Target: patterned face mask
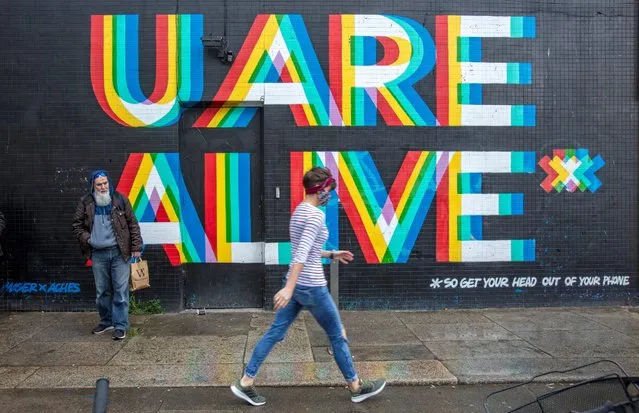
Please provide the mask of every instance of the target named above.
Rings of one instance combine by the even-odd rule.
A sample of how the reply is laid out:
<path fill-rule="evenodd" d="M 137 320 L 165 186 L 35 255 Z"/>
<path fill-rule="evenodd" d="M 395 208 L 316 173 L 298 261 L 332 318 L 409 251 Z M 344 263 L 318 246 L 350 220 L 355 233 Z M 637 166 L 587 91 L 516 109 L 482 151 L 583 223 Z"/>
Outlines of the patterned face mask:
<path fill-rule="evenodd" d="M 331 196 L 329 191 L 323 190 L 318 192 L 318 197 L 319 205 L 321 206 L 326 206 Z"/>

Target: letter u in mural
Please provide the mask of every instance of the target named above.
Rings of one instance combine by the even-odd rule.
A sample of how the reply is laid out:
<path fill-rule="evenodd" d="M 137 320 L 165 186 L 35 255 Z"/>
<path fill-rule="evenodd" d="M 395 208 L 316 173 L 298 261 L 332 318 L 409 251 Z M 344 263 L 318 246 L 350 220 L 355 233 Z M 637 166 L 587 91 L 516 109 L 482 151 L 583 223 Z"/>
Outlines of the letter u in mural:
<path fill-rule="evenodd" d="M 203 15 L 157 15 L 155 36 L 156 52 L 155 83 L 153 92 L 147 97 L 142 91 L 140 85 L 139 72 L 138 15 L 92 15 L 91 20 L 91 51 L 90 68 L 92 85 L 96 97 L 103 110 L 113 119 L 124 126 L 133 127 L 161 127 L 173 124 L 178 120 L 182 110 L 180 102 L 192 102 L 201 100 L 203 88 L 203 50 L 200 38 L 203 30 Z"/>

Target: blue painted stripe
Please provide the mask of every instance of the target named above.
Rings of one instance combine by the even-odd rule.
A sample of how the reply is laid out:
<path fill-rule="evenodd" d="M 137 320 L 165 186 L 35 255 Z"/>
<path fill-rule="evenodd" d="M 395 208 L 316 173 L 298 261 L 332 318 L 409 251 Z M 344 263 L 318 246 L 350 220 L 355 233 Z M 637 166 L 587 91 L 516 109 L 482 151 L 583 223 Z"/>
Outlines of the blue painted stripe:
<path fill-rule="evenodd" d="M 511 215 L 523 215 L 524 211 L 524 195 L 521 193 L 514 193 L 509 195 L 511 195 Z"/>
<path fill-rule="evenodd" d="M 250 153 L 238 153 L 238 181 L 239 189 L 238 193 L 239 197 L 239 221 L 240 219 L 239 238 L 240 242 L 251 242 L 251 212 L 250 208 L 251 204 L 251 187 L 250 164 Z"/>
<path fill-rule="evenodd" d="M 523 126 L 536 126 L 536 106 L 534 105 L 524 105 L 523 107 L 524 115 L 523 113 L 524 122 Z"/>
<path fill-rule="evenodd" d="M 470 216 L 471 234 L 472 238 L 475 240 L 483 240 L 483 217 L 479 215 L 472 215 L 474 216 Z"/>
<path fill-rule="evenodd" d="M 536 36 L 536 18 L 533 16 L 527 16 L 523 17 L 523 37 L 528 38 L 535 38 Z"/>
<path fill-rule="evenodd" d="M 470 37 L 468 46 L 469 48 L 469 62 L 482 62 L 482 41 L 480 37 Z"/>

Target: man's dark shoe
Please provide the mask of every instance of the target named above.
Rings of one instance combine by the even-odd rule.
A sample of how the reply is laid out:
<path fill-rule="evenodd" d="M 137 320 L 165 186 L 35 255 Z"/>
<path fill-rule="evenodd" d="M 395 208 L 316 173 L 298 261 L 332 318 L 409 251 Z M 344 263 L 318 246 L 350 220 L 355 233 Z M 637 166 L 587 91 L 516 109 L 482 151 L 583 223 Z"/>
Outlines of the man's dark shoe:
<path fill-rule="evenodd" d="M 113 330 L 114 327 L 112 326 L 98 325 L 98 326 L 92 329 L 92 334 L 94 334 L 98 335 L 103 333 L 107 331 Z"/>
<path fill-rule="evenodd" d="M 113 334 L 113 336 L 112 336 L 114 340 L 121 340 L 125 338 L 126 337 L 126 333 L 124 330 L 120 329 L 116 329 Z"/>
<path fill-rule="evenodd" d="M 360 387 L 358 392 L 351 392 L 351 402 L 358 403 L 378 394 L 383 390 L 386 384 L 385 380 L 376 380 L 372 381 L 360 381 Z"/>
<path fill-rule="evenodd" d="M 231 389 L 234 395 L 246 401 L 254 406 L 260 406 L 266 404 L 266 398 L 258 394 L 254 386 L 241 387 L 241 380 L 237 380 L 231 387 Z"/>

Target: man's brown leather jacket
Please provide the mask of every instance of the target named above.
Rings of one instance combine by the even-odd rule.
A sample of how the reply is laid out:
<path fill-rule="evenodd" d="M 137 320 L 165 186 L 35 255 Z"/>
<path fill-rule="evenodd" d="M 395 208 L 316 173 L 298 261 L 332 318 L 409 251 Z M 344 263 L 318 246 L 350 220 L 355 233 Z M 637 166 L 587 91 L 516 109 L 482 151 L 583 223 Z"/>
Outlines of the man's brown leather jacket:
<path fill-rule="evenodd" d="M 128 199 L 117 191 L 112 194 L 112 208 L 110 216 L 115 237 L 121 253 L 125 261 L 129 260 L 133 252 L 141 252 L 143 243 L 139 224 Z M 88 194 L 81 199 L 78 204 L 75 212 L 72 225 L 74 234 L 79 241 L 82 254 L 87 260 L 91 258 L 91 247 L 88 242 L 90 238 L 95 216 L 95 203 L 92 195 Z"/>

